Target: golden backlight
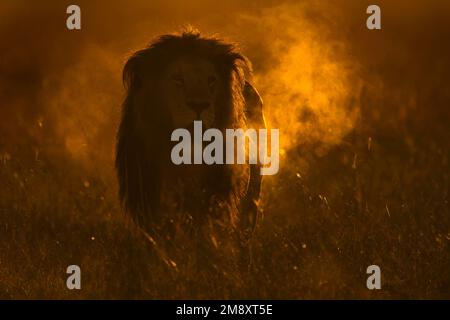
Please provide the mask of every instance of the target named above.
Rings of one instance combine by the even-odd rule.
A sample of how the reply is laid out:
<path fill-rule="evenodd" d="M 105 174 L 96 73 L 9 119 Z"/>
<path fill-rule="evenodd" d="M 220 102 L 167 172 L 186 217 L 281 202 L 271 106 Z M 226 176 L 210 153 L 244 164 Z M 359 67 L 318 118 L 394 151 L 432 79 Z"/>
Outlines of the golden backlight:
<path fill-rule="evenodd" d="M 382 11 L 382 30 L 366 29 L 366 1 L 180 1 L 131 1 L 76 1 L 82 11 L 82 30 L 69 32 L 65 25 L 67 3 L 59 1 L 0 1 L 0 240 L 0 298 L 186 298 L 242 298 L 335 299 L 450 298 L 450 217 L 448 207 L 449 150 L 450 50 L 449 4 L 444 1 L 376 1 Z M 206 35 L 215 35 L 236 43 L 253 64 L 253 83 L 264 101 L 264 114 L 268 127 L 280 129 L 280 173 L 264 179 L 260 208 L 261 214 L 252 244 L 253 268 L 245 275 L 217 262 L 213 271 L 200 268 L 198 262 L 209 257 L 198 253 L 186 263 L 165 255 L 165 244 L 158 243 L 155 252 L 120 209 L 114 166 L 115 137 L 124 95 L 121 72 L 128 57 L 160 34 L 178 31 L 190 24 Z M 65 287 L 67 265 L 78 264 L 83 271 L 83 291 L 70 291 Z M 383 290 L 366 289 L 366 267 L 379 264 L 383 275 Z"/>

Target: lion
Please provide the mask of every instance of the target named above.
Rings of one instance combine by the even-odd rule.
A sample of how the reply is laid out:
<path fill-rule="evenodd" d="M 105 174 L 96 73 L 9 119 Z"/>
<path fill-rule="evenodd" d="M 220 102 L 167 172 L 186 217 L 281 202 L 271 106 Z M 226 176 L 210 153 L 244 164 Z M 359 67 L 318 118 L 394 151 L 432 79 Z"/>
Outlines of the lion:
<path fill-rule="evenodd" d="M 194 120 L 201 120 L 205 128 L 216 128 L 223 131 L 227 128 L 265 128 L 261 97 L 250 82 L 252 70 L 251 63 L 233 44 L 214 37 L 201 36 L 198 31 L 187 31 L 180 34 L 169 34 L 160 36 L 147 47 L 134 53 L 125 64 L 123 71 L 123 80 L 126 91 L 117 138 L 115 163 L 119 185 L 119 195 L 123 208 L 144 231 L 153 236 L 168 239 L 180 228 L 196 229 L 214 222 L 229 231 L 233 230 L 242 242 L 248 241 L 256 225 L 261 185 L 260 165 L 175 165 L 170 161 L 171 133 L 176 128 L 192 129 Z"/>

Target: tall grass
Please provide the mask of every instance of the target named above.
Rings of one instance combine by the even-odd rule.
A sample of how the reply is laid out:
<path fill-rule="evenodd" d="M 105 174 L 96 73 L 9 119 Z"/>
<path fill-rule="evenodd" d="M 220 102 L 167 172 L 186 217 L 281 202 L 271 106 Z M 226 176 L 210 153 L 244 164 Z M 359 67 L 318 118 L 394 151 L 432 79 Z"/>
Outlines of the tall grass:
<path fill-rule="evenodd" d="M 79 167 L 67 158 L 46 159 L 44 154 L 38 160 L 25 153 L 10 154 L 3 150 L 0 166 L 0 298 L 13 299 L 56 299 L 213 298 L 339 299 L 348 298 L 450 298 L 450 218 L 448 208 L 448 155 L 442 145 L 415 137 L 414 143 L 402 136 L 371 136 L 355 131 L 344 143 L 323 155 L 315 155 L 311 146 L 292 149 L 286 157 L 292 164 L 284 167 L 278 176 L 266 178 L 261 205 L 262 215 L 252 242 L 252 268 L 247 272 L 208 263 L 209 255 L 199 256 L 194 247 L 173 258 L 176 266 L 167 263 L 151 244 L 119 210 L 113 172 L 92 174 Z M 366 287 L 366 268 L 373 264 L 379 265 L 382 273 L 382 290 L 369 291 Z M 80 265 L 82 272 L 82 290 L 66 289 L 66 267 L 73 264 Z M 159 249 L 177 244 L 157 243 Z"/>

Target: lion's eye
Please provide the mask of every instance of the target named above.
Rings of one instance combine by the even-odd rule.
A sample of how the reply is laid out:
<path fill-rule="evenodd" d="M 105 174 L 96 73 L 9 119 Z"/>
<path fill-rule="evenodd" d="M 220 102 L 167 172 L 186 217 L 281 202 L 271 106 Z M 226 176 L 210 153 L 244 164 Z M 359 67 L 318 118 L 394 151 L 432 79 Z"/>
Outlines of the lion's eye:
<path fill-rule="evenodd" d="M 172 79 L 177 86 L 183 86 L 184 84 L 184 79 L 179 75 L 174 75 L 173 74 Z"/>
<path fill-rule="evenodd" d="M 216 81 L 217 80 L 215 76 L 211 75 L 213 76 L 209 76 L 208 79 L 208 85 L 211 87 L 215 85 Z"/>

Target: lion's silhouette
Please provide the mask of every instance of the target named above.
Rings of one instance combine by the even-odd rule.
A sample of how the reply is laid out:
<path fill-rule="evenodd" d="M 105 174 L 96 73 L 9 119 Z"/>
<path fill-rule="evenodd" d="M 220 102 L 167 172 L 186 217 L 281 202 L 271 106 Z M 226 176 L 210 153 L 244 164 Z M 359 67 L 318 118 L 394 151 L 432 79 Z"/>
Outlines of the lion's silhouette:
<path fill-rule="evenodd" d="M 229 128 L 265 128 L 262 110 L 262 99 L 247 79 L 251 73 L 251 65 L 248 59 L 232 44 L 213 37 L 203 37 L 196 31 L 188 31 L 181 34 L 162 35 L 146 48 L 137 52 L 128 59 L 123 71 L 123 78 L 126 91 L 121 120 L 117 135 L 116 162 L 120 198 L 124 209 L 140 227 L 152 234 L 162 234 L 174 229 L 173 225 L 200 226 L 216 221 L 238 232 L 242 239 L 248 239 L 256 223 L 258 201 L 260 194 L 261 178 L 259 165 L 186 165 L 176 166 L 170 161 L 171 133 L 176 128 L 190 128 L 194 120 L 201 119 L 205 127 L 213 127 L 222 130 Z"/>

